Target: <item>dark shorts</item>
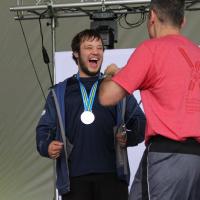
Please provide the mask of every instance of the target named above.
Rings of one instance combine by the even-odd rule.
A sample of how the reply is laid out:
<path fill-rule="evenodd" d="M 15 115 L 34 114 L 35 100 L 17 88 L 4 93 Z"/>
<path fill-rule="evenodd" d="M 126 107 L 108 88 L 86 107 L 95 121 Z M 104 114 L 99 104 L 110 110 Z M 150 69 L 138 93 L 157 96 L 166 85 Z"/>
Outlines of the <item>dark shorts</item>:
<path fill-rule="evenodd" d="M 131 188 L 129 200 L 200 200 L 200 144 L 194 140 L 190 139 L 185 142 L 177 142 L 165 138 L 159 137 L 151 140 L 145 151 Z"/>
<path fill-rule="evenodd" d="M 70 179 L 71 186 L 71 191 L 65 195 L 62 196 L 62 200 L 128 200 L 128 185 L 124 182 L 120 181 L 114 173 L 104 173 L 102 174 L 94 174 L 77 177 L 74 177 Z"/>

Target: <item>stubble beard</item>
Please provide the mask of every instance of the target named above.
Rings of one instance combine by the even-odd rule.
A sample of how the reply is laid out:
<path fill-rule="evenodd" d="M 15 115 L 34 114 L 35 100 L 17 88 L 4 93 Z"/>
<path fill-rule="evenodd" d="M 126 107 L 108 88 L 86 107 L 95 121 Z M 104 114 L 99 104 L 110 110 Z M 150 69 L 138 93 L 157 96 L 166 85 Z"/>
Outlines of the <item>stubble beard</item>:
<path fill-rule="evenodd" d="M 99 74 L 101 69 L 101 64 L 98 70 L 94 72 L 90 71 L 89 70 L 84 64 L 80 58 L 79 62 L 81 71 L 83 71 L 86 75 L 91 76 L 95 76 Z"/>

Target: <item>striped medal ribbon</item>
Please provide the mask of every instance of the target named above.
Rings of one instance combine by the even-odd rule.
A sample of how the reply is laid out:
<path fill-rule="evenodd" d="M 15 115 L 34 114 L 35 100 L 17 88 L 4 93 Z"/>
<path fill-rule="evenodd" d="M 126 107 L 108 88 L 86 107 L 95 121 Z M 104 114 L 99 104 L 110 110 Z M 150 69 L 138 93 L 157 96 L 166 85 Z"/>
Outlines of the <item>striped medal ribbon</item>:
<path fill-rule="evenodd" d="M 83 102 L 84 108 L 84 110 L 80 117 L 80 118 L 82 122 L 83 123 L 87 125 L 93 123 L 95 119 L 95 117 L 92 111 L 92 109 L 94 101 L 96 94 L 97 87 L 98 83 L 98 80 L 94 83 L 90 91 L 89 95 L 88 97 L 87 92 L 84 86 L 81 82 L 80 79 L 79 74 L 77 74 L 77 79 L 79 82 L 80 89 Z"/>

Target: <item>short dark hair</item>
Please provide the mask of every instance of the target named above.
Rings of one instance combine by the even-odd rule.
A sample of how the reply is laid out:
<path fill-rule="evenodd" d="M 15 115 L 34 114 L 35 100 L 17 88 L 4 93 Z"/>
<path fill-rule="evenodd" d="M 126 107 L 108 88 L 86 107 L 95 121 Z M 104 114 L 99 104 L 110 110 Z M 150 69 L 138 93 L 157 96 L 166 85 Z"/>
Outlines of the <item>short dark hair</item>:
<path fill-rule="evenodd" d="M 76 35 L 75 36 L 72 40 L 71 47 L 73 53 L 76 52 L 79 53 L 80 51 L 80 46 L 83 41 L 84 43 L 84 41 L 89 39 L 94 40 L 94 39 L 101 40 L 103 47 L 104 48 L 103 40 L 101 36 L 98 32 L 97 30 L 93 29 L 86 29 L 80 32 Z M 77 65 L 77 58 L 73 55 L 75 54 L 72 54 L 72 56 L 74 60 L 76 63 Z"/>
<path fill-rule="evenodd" d="M 185 0 L 151 0 L 150 6 L 150 10 L 154 10 L 156 13 L 161 23 L 169 23 L 172 25 L 180 28 L 183 22 L 184 18 L 184 12 L 185 4 Z"/>

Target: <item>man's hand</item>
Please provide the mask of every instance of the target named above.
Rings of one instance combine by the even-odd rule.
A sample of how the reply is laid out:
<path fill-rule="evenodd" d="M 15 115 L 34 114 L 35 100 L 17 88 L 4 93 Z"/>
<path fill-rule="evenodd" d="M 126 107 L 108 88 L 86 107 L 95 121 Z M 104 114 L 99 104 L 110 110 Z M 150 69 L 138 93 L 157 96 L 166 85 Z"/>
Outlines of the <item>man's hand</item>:
<path fill-rule="evenodd" d="M 118 66 L 114 64 L 110 64 L 109 67 L 108 65 L 104 72 L 105 75 L 113 77 L 111 76 L 113 76 L 121 69 L 117 67 Z"/>
<path fill-rule="evenodd" d="M 116 105 L 117 103 L 127 95 L 127 92 L 118 84 L 113 81 L 112 80 L 112 76 L 117 75 L 117 74 L 121 69 L 116 66 L 115 64 L 110 64 L 105 71 L 105 74 L 104 74 L 106 77 L 102 82 L 100 86 L 99 93 L 99 100 L 101 105 L 106 106 Z"/>
<path fill-rule="evenodd" d="M 55 140 L 56 141 L 53 141 L 49 144 L 48 149 L 48 153 L 50 158 L 55 159 L 57 159 L 60 155 L 61 151 L 63 148 L 63 143 Z"/>
<path fill-rule="evenodd" d="M 126 134 L 121 133 L 117 133 L 116 135 L 116 139 L 120 146 L 122 147 L 126 147 L 127 142 L 127 138 Z"/>

